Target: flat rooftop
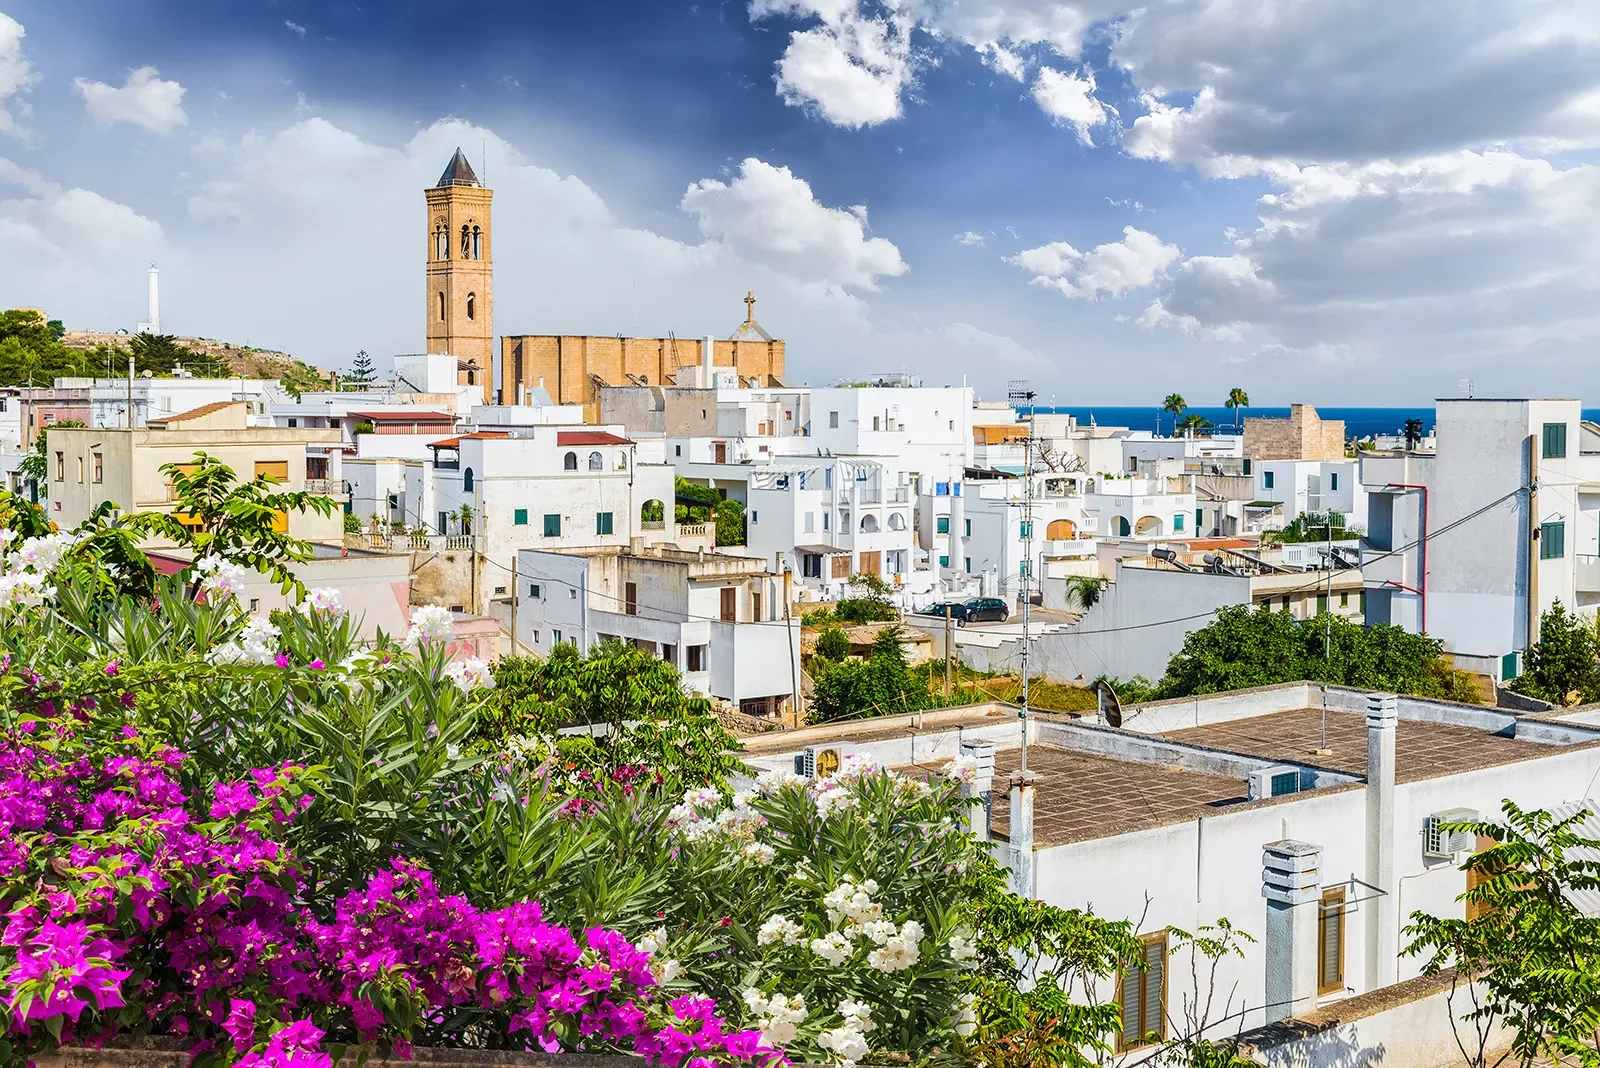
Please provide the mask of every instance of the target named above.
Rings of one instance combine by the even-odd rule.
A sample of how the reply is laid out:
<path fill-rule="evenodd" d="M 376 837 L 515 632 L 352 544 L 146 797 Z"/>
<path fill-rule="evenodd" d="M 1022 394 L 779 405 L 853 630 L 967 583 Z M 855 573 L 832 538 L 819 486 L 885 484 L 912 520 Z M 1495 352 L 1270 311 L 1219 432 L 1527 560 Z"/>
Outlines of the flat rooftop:
<path fill-rule="evenodd" d="M 1035 794 L 1035 838 L 1038 846 L 1061 845 L 1192 820 L 1229 806 L 1250 803 L 1245 780 L 1037 745 L 1029 748 L 1029 769 L 1041 775 Z M 1009 775 L 1020 767 L 1020 750 L 1010 749 L 996 752 L 995 788 L 991 810 L 991 831 L 995 838 L 1006 838 L 1009 832 L 1009 800 L 1005 785 Z"/>
<path fill-rule="evenodd" d="M 1367 733 L 1364 713 L 1329 708 L 1327 715 L 1327 755 L 1315 754 L 1321 743 L 1323 710 L 1319 707 L 1309 707 L 1151 735 L 1164 740 L 1278 761 L 1319 767 L 1361 776 L 1366 775 Z M 1396 737 L 1396 782 L 1412 782 L 1552 755 L 1562 747 L 1523 741 L 1468 726 L 1399 719 Z"/>

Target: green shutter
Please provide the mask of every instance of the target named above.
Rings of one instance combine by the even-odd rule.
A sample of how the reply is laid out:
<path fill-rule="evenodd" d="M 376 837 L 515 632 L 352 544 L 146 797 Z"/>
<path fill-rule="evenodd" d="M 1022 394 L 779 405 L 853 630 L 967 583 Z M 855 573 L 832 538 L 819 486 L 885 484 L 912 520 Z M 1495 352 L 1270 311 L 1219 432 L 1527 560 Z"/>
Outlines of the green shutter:
<path fill-rule="evenodd" d="M 558 514 L 544 514 L 544 536 L 549 537 L 558 537 L 561 533 L 561 516 Z"/>
<path fill-rule="evenodd" d="M 1554 459 L 1565 458 L 1567 454 L 1567 427 L 1565 423 L 1544 423 L 1542 437 L 1542 457 L 1548 459 Z"/>
<path fill-rule="evenodd" d="M 1316 600 L 1316 611 L 1318 615 L 1325 614 L 1329 607 L 1328 598 L 1326 594 L 1318 594 Z"/>
<path fill-rule="evenodd" d="M 1560 521 L 1541 523 L 1540 530 L 1540 559 L 1559 559 L 1564 557 L 1564 522 Z"/>
<path fill-rule="evenodd" d="M 596 514 L 596 535 L 611 535 L 613 532 L 613 513 L 609 512 L 600 512 Z"/>
<path fill-rule="evenodd" d="M 950 520 L 948 516 L 939 516 L 936 521 L 936 533 L 945 534 L 949 534 L 949 524 Z"/>
<path fill-rule="evenodd" d="M 514 525 L 527 525 L 528 521 L 528 510 L 524 508 L 514 509 Z"/>

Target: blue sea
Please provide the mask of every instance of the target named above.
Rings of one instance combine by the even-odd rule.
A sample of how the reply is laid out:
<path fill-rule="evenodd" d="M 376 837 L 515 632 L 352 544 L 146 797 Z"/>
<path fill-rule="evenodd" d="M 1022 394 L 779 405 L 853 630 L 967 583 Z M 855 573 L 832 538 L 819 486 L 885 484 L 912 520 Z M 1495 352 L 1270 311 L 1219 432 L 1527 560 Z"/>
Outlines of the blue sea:
<path fill-rule="evenodd" d="M 1318 407 L 1317 412 L 1323 420 L 1343 420 L 1347 437 L 1358 439 L 1381 434 L 1401 434 L 1406 420 L 1414 418 L 1422 420 L 1426 432 L 1432 433 L 1437 416 L 1433 407 Z M 1099 425 L 1122 426 L 1138 430 L 1157 430 L 1164 434 L 1171 433 L 1175 417 L 1155 405 L 1147 407 L 1112 406 L 1037 406 L 1035 412 L 1072 414 L 1080 423 L 1087 424 L 1091 418 Z M 1185 414 L 1198 413 L 1221 429 L 1234 428 L 1237 419 L 1260 417 L 1288 418 L 1291 410 L 1287 407 L 1248 407 L 1237 416 L 1234 411 L 1223 407 L 1196 406 L 1186 409 Z M 1584 420 L 1600 421 L 1600 409 L 1586 409 L 1581 413 Z"/>

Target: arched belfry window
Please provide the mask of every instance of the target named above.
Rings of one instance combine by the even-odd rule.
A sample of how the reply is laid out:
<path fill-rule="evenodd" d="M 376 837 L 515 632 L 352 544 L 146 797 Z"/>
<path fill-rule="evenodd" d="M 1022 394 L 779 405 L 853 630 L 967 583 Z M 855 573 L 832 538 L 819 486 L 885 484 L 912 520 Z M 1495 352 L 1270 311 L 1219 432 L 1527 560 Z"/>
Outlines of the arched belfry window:
<path fill-rule="evenodd" d="M 469 293 L 466 302 L 466 315 L 469 320 L 475 320 L 475 294 Z"/>
<path fill-rule="evenodd" d="M 461 255 L 463 259 L 470 258 L 471 248 L 471 235 L 470 228 L 464 224 L 461 228 Z"/>
<path fill-rule="evenodd" d="M 480 228 L 477 226 L 473 226 L 472 231 L 472 259 L 477 260 L 482 260 L 482 237 Z"/>

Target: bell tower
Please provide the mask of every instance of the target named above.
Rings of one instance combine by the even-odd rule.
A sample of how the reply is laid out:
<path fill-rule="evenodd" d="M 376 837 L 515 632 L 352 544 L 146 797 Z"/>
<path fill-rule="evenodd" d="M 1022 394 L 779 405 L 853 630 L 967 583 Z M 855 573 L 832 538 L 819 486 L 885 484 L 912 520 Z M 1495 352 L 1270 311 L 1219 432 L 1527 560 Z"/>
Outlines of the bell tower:
<path fill-rule="evenodd" d="M 427 222 L 426 287 L 425 293 L 427 353 L 454 355 L 458 361 L 458 384 L 480 386 L 486 403 L 492 399 L 493 330 L 492 325 L 491 190 L 482 186 L 462 151 L 458 148 L 435 187 L 426 190 Z"/>

